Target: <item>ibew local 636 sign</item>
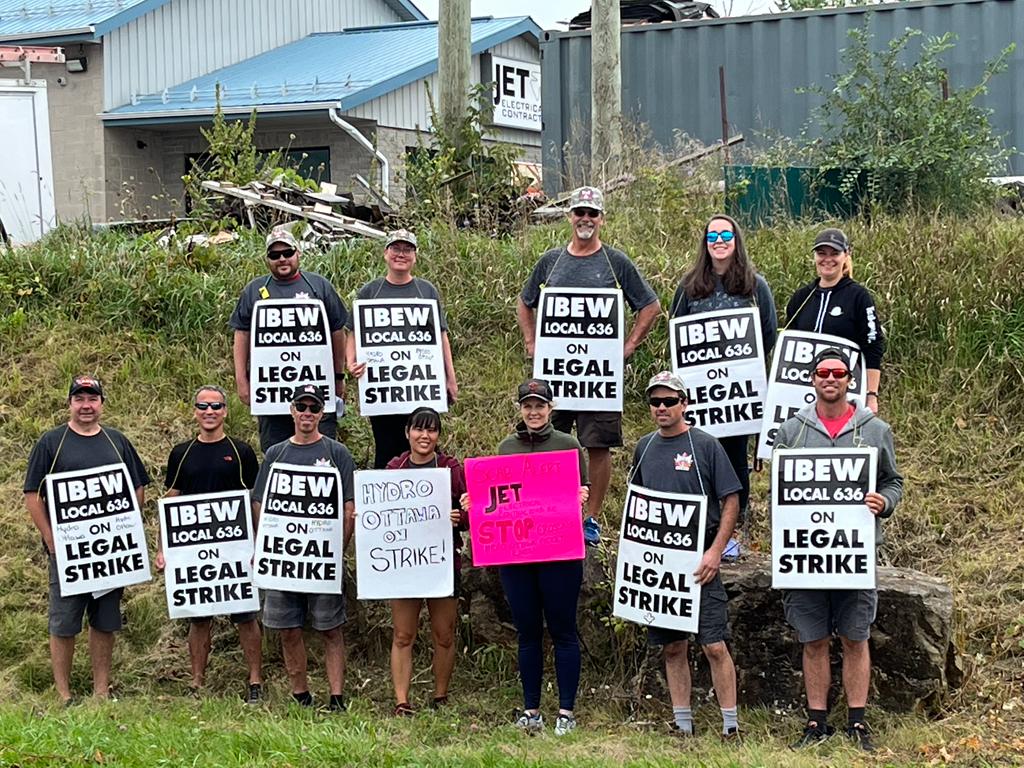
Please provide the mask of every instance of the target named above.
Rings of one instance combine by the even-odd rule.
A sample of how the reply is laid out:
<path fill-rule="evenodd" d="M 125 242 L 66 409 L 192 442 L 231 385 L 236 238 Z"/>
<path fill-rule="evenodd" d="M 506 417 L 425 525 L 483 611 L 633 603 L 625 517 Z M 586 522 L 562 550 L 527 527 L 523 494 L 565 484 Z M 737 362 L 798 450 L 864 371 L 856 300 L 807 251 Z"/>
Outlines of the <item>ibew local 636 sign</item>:
<path fill-rule="evenodd" d="M 492 56 L 482 56 L 483 69 L 482 76 L 483 82 L 493 82 L 492 98 L 493 114 L 491 125 L 541 132 L 542 126 L 540 64 Z"/>

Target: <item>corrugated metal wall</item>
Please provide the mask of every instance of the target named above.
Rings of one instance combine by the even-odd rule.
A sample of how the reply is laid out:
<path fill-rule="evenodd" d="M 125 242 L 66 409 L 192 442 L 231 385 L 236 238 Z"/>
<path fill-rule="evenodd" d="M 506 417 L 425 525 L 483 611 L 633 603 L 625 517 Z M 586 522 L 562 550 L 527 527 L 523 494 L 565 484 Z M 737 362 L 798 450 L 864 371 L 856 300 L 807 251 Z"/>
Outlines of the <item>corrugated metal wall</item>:
<path fill-rule="evenodd" d="M 129 103 L 132 94 L 158 93 L 165 88 L 242 60 L 316 32 L 397 22 L 402 19 L 382 0 L 175 0 L 104 36 L 105 55 L 104 110 Z"/>
<path fill-rule="evenodd" d="M 346 114 L 375 121 L 382 126 L 412 130 L 426 130 L 430 124 L 430 109 L 423 80 L 410 84 L 350 110 Z M 538 62 L 539 50 L 525 38 L 520 36 L 489 49 L 492 54 L 524 61 Z M 541 135 L 535 132 L 512 129 L 501 129 L 494 137 L 503 141 L 528 146 L 541 146 Z M 470 72 L 473 84 L 480 82 L 480 56 L 473 56 Z M 435 103 L 439 96 L 438 78 L 436 72 L 427 78 Z"/>
<path fill-rule="evenodd" d="M 951 30 L 959 37 L 955 48 L 946 54 L 951 88 L 979 83 L 985 64 L 1013 41 L 1019 42 L 1007 71 L 993 79 L 983 105 L 994 110 L 992 121 L 1009 146 L 1024 149 L 1024 3 L 1011 0 L 933 0 L 871 7 L 625 28 L 621 37 L 623 112 L 633 121 L 647 123 L 657 143 L 671 148 L 675 131 L 681 131 L 708 143 L 722 136 L 719 90 L 719 66 L 725 67 L 728 116 L 732 133 L 743 133 L 751 143 L 760 131 L 795 137 L 805 125 L 816 97 L 794 91 L 813 84 L 829 88 L 840 64 L 839 50 L 847 45 L 847 31 L 868 24 L 878 49 L 910 27 L 935 37 Z M 553 190 L 549 181 L 575 174 L 572 157 L 589 154 L 590 108 L 590 31 L 545 33 L 542 43 L 543 151 L 546 186 Z M 1012 172 L 1024 174 L 1024 159 L 1018 154 L 1012 160 Z M 566 157 L 562 150 L 566 141 L 579 148 Z"/>

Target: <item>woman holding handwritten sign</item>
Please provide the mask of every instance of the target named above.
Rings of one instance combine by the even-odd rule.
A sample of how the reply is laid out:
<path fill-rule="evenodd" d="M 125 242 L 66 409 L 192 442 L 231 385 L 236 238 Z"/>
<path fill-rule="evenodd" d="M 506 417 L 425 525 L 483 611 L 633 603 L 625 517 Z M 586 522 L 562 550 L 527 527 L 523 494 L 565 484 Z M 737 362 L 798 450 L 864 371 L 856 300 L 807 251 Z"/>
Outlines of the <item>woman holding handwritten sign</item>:
<path fill-rule="evenodd" d="M 465 490 L 465 480 L 462 467 L 458 460 L 439 451 L 437 447 L 442 428 L 439 412 L 422 406 L 409 415 L 404 431 L 410 448 L 387 463 L 386 469 L 447 468 L 451 474 L 451 519 L 453 531 L 454 594 L 449 597 L 426 599 L 433 642 L 433 668 L 435 691 L 432 704 L 434 708 L 447 704 L 449 683 L 455 662 L 455 627 L 460 586 L 462 531 L 467 529 L 468 518 L 459 508 L 459 501 Z M 415 712 L 409 701 L 412 672 L 412 646 L 418 632 L 419 618 L 423 600 L 417 598 L 391 599 L 393 630 L 391 654 L 391 671 L 397 704 L 394 709 L 395 716 L 411 716 Z"/>
<path fill-rule="evenodd" d="M 543 629 L 545 621 L 553 643 L 556 675 L 559 692 L 559 708 L 554 731 L 556 735 L 564 735 L 576 728 L 576 721 L 573 713 L 580 675 L 581 659 L 576 620 L 577 606 L 583 575 L 583 561 L 576 559 L 499 566 L 499 573 L 518 634 L 518 656 L 525 706 L 515 725 L 529 734 L 543 731 L 544 722 L 539 710 L 543 668 Z M 554 408 L 551 387 L 546 381 L 531 378 L 520 386 L 518 392 L 521 419 L 514 434 L 507 437 L 498 445 L 497 454 L 504 455 L 575 450 L 579 457 L 579 506 L 585 504 L 589 496 L 587 469 L 581 446 L 575 438 L 552 427 L 551 415 Z M 470 497 L 465 493 L 461 499 L 463 511 L 469 513 Z"/>

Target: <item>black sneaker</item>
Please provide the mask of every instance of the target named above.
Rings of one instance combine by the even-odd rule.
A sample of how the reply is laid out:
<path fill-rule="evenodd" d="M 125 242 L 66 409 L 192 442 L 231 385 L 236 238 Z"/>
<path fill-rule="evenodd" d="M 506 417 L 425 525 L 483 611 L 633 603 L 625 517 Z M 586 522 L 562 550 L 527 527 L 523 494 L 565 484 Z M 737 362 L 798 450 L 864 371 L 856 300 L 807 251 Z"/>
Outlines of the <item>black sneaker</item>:
<path fill-rule="evenodd" d="M 336 695 L 332 694 L 330 697 L 327 709 L 328 713 L 341 713 L 346 712 L 347 708 L 342 695 Z"/>
<path fill-rule="evenodd" d="M 730 727 L 727 731 L 721 734 L 721 739 L 723 743 L 740 745 L 744 742 L 738 727 Z"/>
<path fill-rule="evenodd" d="M 314 706 L 314 700 L 312 694 L 308 691 L 304 691 L 304 692 L 292 694 L 293 700 L 297 705 L 305 708 Z"/>
<path fill-rule="evenodd" d="M 820 724 L 815 721 L 808 721 L 800 739 L 791 745 L 791 749 L 800 749 L 817 744 L 827 739 L 835 733 L 835 729 L 827 724 Z"/>
<path fill-rule="evenodd" d="M 845 731 L 847 736 L 861 749 L 868 752 L 873 752 L 875 747 L 871 739 L 869 730 L 863 722 L 857 722 L 848 726 Z"/>
<path fill-rule="evenodd" d="M 261 704 L 263 700 L 262 685 L 257 683 L 253 684 L 249 684 L 248 695 L 243 699 L 247 705 L 256 706 Z"/>

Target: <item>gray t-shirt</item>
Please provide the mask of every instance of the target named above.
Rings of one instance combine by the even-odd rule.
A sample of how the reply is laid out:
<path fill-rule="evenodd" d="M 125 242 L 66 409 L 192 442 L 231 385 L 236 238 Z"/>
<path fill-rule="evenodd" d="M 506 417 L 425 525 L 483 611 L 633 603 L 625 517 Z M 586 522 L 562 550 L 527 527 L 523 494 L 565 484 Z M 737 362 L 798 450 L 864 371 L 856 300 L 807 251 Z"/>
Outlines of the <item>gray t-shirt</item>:
<path fill-rule="evenodd" d="M 522 302 L 531 309 L 536 309 L 539 303 L 541 287 L 621 288 L 626 302 L 635 312 L 658 300 L 657 296 L 629 258 L 621 251 L 603 244 L 601 249 L 594 254 L 581 257 L 570 254 L 565 247 L 551 249 L 544 253 L 538 261 L 521 293 Z"/>
<path fill-rule="evenodd" d="M 344 328 L 348 319 L 348 310 L 330 282 L 320 274 L 300 271 L 294 279 L 283 281 L 276 280 L 270 275 L 261 276 L 248 283 L 243 290 L 229 321 L 229 326 L 235 330 L 249 332 L 251 328 L 252 316 L 256 302 L 264 298 L 279 299 L 302 298 L 318 299 L 323 302 L 326 311 L 329 330 L 333 333 Z M 261 288 L 266 288 L 267 296 L 261 295 Z"/>
<path fill-rule="evenodd" d="M 27 493 L 37 492 L 45 498 L 44 478 L 51 473 L 88 469 L 122 462 L 126 465 L 134 487 L 138 488 L 148 485 L 151 480 L 136 450 L 127 438 L 115 428 L 103 427 L 101 432 L 91 436 L 80 435 L 67 425 L 62 425 L 43 434 L 30 454 L 23 490 Z"/>
<path fill-rule="evenodd" d="M 354 476 L 355 466 L 351 454 L 345 445 L 324 435 L 319 441 L 306 445 L 297 445 L 289 439 L 273 445 L 267 450 L 258 474 L 252 496 L 253 501 L 261 503 L 271 467 L 275 463 L 283 463 L 304 466 L 332 466 L 338 469 L 341 478 L 343 502 L 354 501 Z"/>
<path fill-rule="evenodd" d="M 440 296 L 436 288 L 431 282 L 415 277 L 408 283 L 397 285 L 388 281 L 385 277 L 381 277 L 367 283 L 357 292 L 356 299 L 360 300 L 375 299 L 432 299 L 437 301 L 440 329 L 443 333 L 448 331 L 448 327 Z M 350 331 L 354 330 L 354 316 L 350 313 L 346 323 L 346 328 Z"/>
<path fill-rule="evenodd" d="M 685 494 L 706 495 L 708 505 L 705 549 L 712 543 L 721 521 L 720 499 L 741 490 L 741 485 L 724 450 L 714 437 L 700 429 L 691 427 L 688 431 L 670 438 L 663 437 L 657 432 L 649 433 L 640 439 L 634 452 L 633 465 L 629 476 L 632 483 L 652 490 Z"/>

